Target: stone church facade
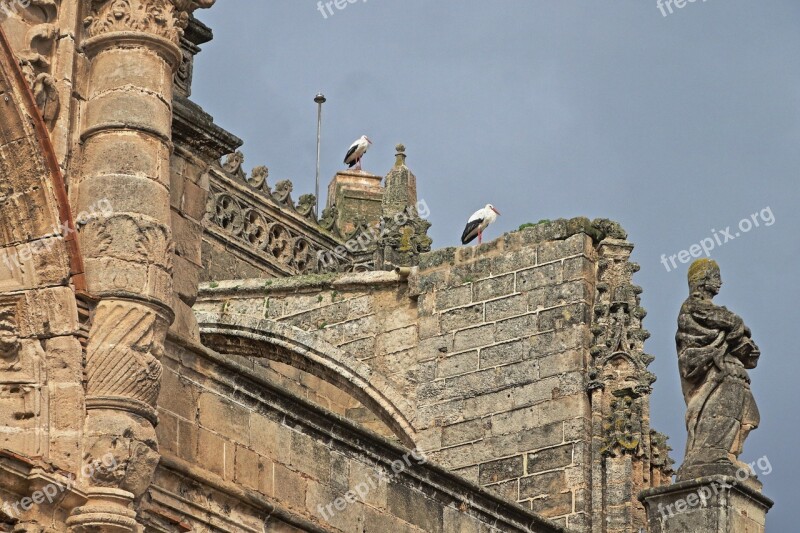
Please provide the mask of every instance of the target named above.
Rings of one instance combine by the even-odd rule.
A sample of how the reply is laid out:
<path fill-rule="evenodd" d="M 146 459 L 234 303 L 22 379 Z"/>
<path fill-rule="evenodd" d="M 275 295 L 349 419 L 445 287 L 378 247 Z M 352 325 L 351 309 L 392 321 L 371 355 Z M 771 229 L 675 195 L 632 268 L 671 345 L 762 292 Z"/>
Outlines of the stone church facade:
<path fill-rule="evenodd" d="M 331 179 L 327 203 L 317 217 L 316 198 L 306 193 L 294 201 L 291 181 L 270 182 L 266 166 L 244 173 L 239 138 L 219 127 L 191 98 L 193 59 L 213 33 L 192 15 L 215 0 L 33 0 L 3 7 L 0 58 L 0 508 L 0 532 L 547 532 L 623 533 L 649 529 L 641 492 L 671 484 L 672 468 L 665 436 L 650 428 L 649 399 L 653 383 L 638 288 L 631 279 L 639 267 L 629 259 L 633 246 L 616 222 L 580 218 L 542 222 L 480 246 L 434 250 L 403 145 L 385 176 L 343 170 Z"/>

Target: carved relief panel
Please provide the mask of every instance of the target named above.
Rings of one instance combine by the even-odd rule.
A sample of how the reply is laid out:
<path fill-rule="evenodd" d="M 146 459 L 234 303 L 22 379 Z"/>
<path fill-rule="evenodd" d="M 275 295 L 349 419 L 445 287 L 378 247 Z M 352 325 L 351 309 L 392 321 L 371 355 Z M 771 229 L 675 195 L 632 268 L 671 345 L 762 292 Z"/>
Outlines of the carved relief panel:
<path fill-rule="evenodd" d="M 45 353 L 38 338 L 20 338 L 19 322 L 20 296 L 0 296 L 0 447 L 34 457 L 46 455 L 47 437 L 46 427 L 48 396 L 47 389 L 44 385 L 44 371 Z"/>

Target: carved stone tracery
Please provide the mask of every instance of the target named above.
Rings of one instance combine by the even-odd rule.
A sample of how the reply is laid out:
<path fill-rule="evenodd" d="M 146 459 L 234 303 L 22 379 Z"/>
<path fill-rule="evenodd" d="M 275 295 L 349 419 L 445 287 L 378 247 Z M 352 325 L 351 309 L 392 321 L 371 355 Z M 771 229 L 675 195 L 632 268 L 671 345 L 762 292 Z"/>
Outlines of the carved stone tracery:
<path fill-rule="evenodd" d="M 323 246 L 316 240 L 306 235 L 318 233 L 326 240 L 331 240 L 323 231 L 328 231 L 344 241 L 375 232 L 365 227 L 360 233 L 357 229 L 349 235 L 339 237 L 335 229 L 335 207 L 326 209 L 321 220 L 317 221 L 314 215 L 317 200 L 313 194 L 303 194 L 296 206 L 291 196 L 293 185 L 290 180 L 282 180 L 276 183 L 273 190 L 267 183 L 269 172 L 266 166 L 258 166 L 252 169 L 249 178 L 243 169 L 244 155 L 238 151 L 227 155 L 217 168 L 218 172 L 211 172 L 212 180 L 206 208 L 208 222 L 241 242 L 254 251 L 265 254 L 291 273 L 296 274 L 349 271 L 356 268 L 345 254 L 335 250 L 335 245 Z M 234 183 L 245 187 L 254 194 L 250 195 L 238 194 Z"/>
<path fill-rule="evenodd" d="M 317 257 L 319 252 L 325 253 L 326 251 L 314 245 L 300 233 L 290 229 L 285 225 L 257 207 L 248 205 L 241 199 L 213 187 L 209 199 L 209 221 L 230 235 L 239 239 L 256 250 L 266 253 L 287 267 L 298 273 L 313 273 L 321 271 Z"/>
<path fill-rule="evenodd" d="M 638 450 L 641 442 L 641 404 L 637 401 L 640 396 L 631 389 L 622 389 L 614 393 L 615 398 L 610 403 L 610 412 L 602 426 L 605 432 L 603 446 L 600 451 L 603 456 L 615 456 L 634 453 Z"/>
<path fill-rule="evenodd" d="M 650 334 L 641 326 L 647 311 L 640 305 L 641 288 L 632 283 L 632 275 L 639 270 L 639 265 L 628 260 L 634 246 L 625 240 L 626 236 L 618 227 L 608 226 L 610 236 L 601 241 L 598 247 L 598 270 L 591 332 L 593 336 L 587 386 L 591 396 L 593 418 L 596 422 L 593 432 L 592 480 L 599 495 L 593 503 L 593 512 L 596 516 L 623 513 L 626 518 L 609 527 L 608 532 L 618 533 L 640 529 L 646 522 L 644 508 L 635 496 L 640 490 L 670 482 L 671 464 L 665 439 L 658 440 L 658 435 L 649 428 L 649 396 L 656 376 L 646 368 L 655 358 L 644 352 L 644 343 Z M 635 474 L 619 475 L 626 471 Z"/>

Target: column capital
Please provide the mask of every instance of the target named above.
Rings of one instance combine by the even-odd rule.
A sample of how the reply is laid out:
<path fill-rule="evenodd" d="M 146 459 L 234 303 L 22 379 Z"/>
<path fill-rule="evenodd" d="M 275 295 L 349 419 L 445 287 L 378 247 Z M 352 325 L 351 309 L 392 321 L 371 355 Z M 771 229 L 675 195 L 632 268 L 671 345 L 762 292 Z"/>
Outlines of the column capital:
<path fill-rule="evenodd" d="M 91 14 L 84 20 L 87 36 L 91 38 L 114 32 L 140 32 L 152 34 L 166 39 L 177 45 L 188 23 L 190 14 L 196 9 L 212 7 L 216 0 L 91 0 Z"/>

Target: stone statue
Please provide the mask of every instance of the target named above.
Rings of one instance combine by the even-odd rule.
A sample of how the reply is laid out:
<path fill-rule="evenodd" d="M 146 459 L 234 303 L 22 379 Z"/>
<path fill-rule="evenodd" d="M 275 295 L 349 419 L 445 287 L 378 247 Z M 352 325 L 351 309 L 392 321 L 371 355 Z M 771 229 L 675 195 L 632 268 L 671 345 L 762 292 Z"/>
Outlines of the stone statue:
<path fill-rule="evenodd" d="M 703 258 L 696 261 L 689 267 L 688 278 L 691 293 L 680 309 L 676 340 L 683 394 L 687 405 L 686 421 L 688 436 L 684 462 L 678 472 L 678 481 L 716 474 L 735 475 L 741 468 L 750 475 L 749 467 L 738 460 L 748 433 L 759 425 L 759 414 L 750 387 L 750 380 L 746 369 L 755 368 L 761 352 L 751 338 L 751 333 L 738 315 L 711 302 L 721 287 L 720 269 L 715 261 Z"/>

